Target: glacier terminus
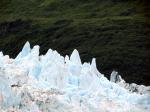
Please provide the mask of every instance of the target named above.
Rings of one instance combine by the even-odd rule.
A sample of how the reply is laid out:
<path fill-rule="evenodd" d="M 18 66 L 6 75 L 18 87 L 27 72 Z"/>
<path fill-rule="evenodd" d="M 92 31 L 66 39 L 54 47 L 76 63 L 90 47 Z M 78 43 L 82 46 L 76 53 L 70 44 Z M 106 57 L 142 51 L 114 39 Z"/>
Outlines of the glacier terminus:
<path fill-rule="evenodd" d="M 22 50 L 15 59 L 9 58 L 9 55 L 4 55 L 1 51 L 0 54 L 0 112 L 150 112 L 150 87 L 148 86 L 133 84 L 135 83 L 130 84 L 126 83 L 116 71 L 113 71 L 109 80 L 102 74 L 97 70 L 95 57 L 92 59 L 91 63 L 89 62 L 82 63 L 78 52 L 76 49 L 72 52 L 71 56 L 66 55 L 65 57 L 61 56 L 56 50 L 49 49 L 45 55 L 40 55 L 39 51 L 40 47 L 37 45 L 31 49 L 29 42 L 26 42 Z"/>

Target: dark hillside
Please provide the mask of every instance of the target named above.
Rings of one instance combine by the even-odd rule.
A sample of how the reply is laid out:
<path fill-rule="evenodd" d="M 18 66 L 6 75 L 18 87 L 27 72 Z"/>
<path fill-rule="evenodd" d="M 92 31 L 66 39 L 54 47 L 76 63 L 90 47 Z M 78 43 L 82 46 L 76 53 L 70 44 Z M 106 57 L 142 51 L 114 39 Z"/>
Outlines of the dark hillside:
<path fill-rule="evenodd" d="M 0 0 L 0 50 L 4 51 L 4 54 L 8 54 L 12 57 L 15 57 L 21 49 L 24 44 L 27 40 L 33 45 L 37 44 L 41 46 L 41 53 L 44 54 L 50 48 L 58 50 L 63 55 L 71 53 L 75 48 L 79 50 L 83 61 L 91 61 L 91 57 L 96 57 L 97 61 L 98 69 L 108 77 L 112 70 L 116 70 L 129 82 L 135 82 L 141 84 L 150 85 L 150 66 L 150 11 L 149 4 L 148 0 Z"/>

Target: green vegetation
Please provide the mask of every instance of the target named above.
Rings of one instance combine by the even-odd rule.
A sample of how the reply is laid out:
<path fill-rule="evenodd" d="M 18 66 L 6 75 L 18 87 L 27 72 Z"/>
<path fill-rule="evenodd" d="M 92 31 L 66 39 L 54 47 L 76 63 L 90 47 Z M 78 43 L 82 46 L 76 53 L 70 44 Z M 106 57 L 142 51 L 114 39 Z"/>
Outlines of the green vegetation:
<path fill-rule="evenodd" d="M 62 54 L 70 54 L 75 48 L 79 50 L 83 61 L 90 61 L 92 57 L 96 57 L 99 70 L 107 76 L 109 77 L 110 74 L 113 69 L 118 71 L 129 82 L 137 82 L 135 83 L 150 85 L 150 81 L 147 79 L 150 79 L 150 50 L 149 52 L 150 44 L 150 20 L 149 18 L 150 14 L 148 1 L 144 0 L 0 0 L 0 50 L 4 51 L 4 54 L 8 54 L 15 57 L 21 49 L 24 44 L 27 40 L 33 45 L 37 44 L 41 46 L 41 53 L 43 54 L 50 48 L 58 50 Z"/>

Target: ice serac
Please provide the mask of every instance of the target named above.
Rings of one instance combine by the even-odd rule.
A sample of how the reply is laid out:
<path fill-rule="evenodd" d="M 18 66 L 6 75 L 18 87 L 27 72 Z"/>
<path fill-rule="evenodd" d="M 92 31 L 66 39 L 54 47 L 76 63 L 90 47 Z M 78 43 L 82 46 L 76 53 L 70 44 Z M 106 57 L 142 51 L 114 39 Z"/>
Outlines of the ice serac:
<path fill-rule="evenodd" d="M 75 49 L 72 53 L 70 57 L 70 59 L 68 63 L 69 64 L 68 68 L 70 73 L 75 76 L 76 76 L 80 75 L 81 71 L 81 61 L 78 51 Z"/>
<path fill-rule="evenodd" d="M 94 58 L 93 57 L 90 68 L 93 74 L 94 72 L 94 75 L 98 75 L 96 76 L 101 77 L 102 74 L 98 71 L 96 64 L 96 59 Z"/>
<path fill-rule="evenodd" d="M 38 60 L 39 56 L 39 50 L 40 48 L 37 44 L 36 47 L 35 45 L 31 51 L 30 56 L 31 60 L 32 59 Z"/>
<path fill-rule="evenodd" d="M 121 78 L 118 74 L 118 72 L 114 71 L 111 73 L 110 80 L 110 81 L 116 83 L 116 82 L 120 82 L 121 80 Z"/>
<path fill-rule="evenodd" d="M 20 52 L 16 58 L 16 60 L 18 60 L 26 56 L 30 53 L 31 50 L 29 42 L 27 41 L 24 46 L 21 52 Z"/>
<path fill-rule="evenodd" d="M 131 93 L 135 92 L 139 94 L 150 94 L 150 87 L 147 86 L 146 88 L 144 85 L 138 85 L 134 83 L 131 83 L 131 84 L 124 82 L 126 81 L 122 79 L 122 77 L 117 73 L 119 72 L 113 71 L 111 74 L 110 81 L 113 82 L 117 83 L 117 84 L 126 89 L 130 92 L 133 92 Z"/>
<path fill-rule="evenodd" d="M 79 54 L 79 52 L 75 49 L 72 53 L 70 57 L 70 61 L 74 63 L 74 64 L 81 65 L 81 60 Z"/>
<path fill-rule="evenodd" d="M 96 60 L 97 59 L 93 58 L 91 63 L 87 62 L 81 63 L 81 59 L 77 50 L 74 50 L 70 57 L 67 54 L 65 57 L 61 56 L 58 52 L 51 49 L 49 49 L 45 55 L 39 55 L 39 51 L 40 47 L 37 45 L 31 49 L 28 41 L 24 46 L 22 50 L 19 54 L 15 59 L 10 59 L 8 55 L 4 56 L 2 52 L 0 52 L 0 110 L 3 112 L 11 111 L 18 112 L 49 112 L 47 111 L 54 112 L 130 112 L 150 112 L 150 87 L 142 85 L 132 84 L 126 83 L 116 71 L 113 71 L 111 75 L 110 81 L 102 74 L 97 70 L 96 64 Z"/>

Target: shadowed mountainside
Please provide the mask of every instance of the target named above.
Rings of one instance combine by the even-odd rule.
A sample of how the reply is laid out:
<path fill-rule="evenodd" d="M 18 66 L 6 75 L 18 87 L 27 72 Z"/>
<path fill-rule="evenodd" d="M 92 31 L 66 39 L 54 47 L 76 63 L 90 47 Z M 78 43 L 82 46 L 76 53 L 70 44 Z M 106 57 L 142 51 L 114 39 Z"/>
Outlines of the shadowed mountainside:
<path fill-rule="evenodd" d="M 147 79 L 150 79 L 150 50 L 149 52 L 150 44 L 150 19 L 149 2 L 146 0 L 0 0 L 0 50 L 4 51 L 4 54 L 8 54 L 12 57 L 15 57 L 19 52 L 26 41 L 30 41 L 31 45 L 37 44 L 41 46 L 40 52 L 43 54 L 50 48 L 55 49 L 64 55 L 69 54 L 75 49 L 79 50 L 81 57 L 83 61 L 90 61 L 92 57 L 96 57 L 97 61 L 98 69 L 108 77 L 109 77 L 112 70 L 117 70 L 121 74 L 123 78 L 129 82 L 135 82 L 141 84 L 150 85 L 150 81 Z"/>

